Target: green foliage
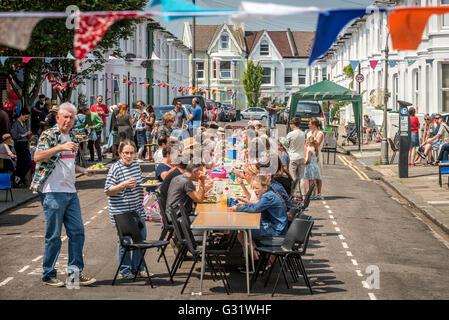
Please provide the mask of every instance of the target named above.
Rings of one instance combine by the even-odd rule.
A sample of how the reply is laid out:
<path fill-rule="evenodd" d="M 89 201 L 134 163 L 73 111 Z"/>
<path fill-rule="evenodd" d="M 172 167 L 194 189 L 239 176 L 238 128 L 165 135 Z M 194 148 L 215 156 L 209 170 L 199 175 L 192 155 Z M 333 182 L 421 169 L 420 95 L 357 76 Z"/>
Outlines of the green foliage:
<path fill-rule="evenodd" d="M 331 111 L 331 115 L 332 119 L 340 119 L 340 108 L 344 107 L 350 104 L 351 104 L 351 102 L 345 101 L 340 101 L 336 103 L 335 103 L 333 108 Z"/>
<path fill-rule="evenodd" d="M 261 108 L 265 108 L 267 107 L 270 100 L 270 97 L 265 97 L 260 101 L 259 105 Z"/>
<path fill-rule="evenodd" d="M 375 110 L 383 110 L 383 105 L 379 104 L 375 106 Z"/>
<path fill-rule="evenodd" d="M 346 77 L 352 79 L 354 76 L 354 72 L 351 65 L 349 63 L 347 66 L 343 68 L 343 72 L 345 73 Z"/>
<path fill-rule="evenodd" d="M 25 51 L 0 46 L 0 56 L 59 57 L 65 57 L 69 51 L 73 56 L 73 47 L 74 29 L 66 29 L 66 18 L 61 19 L 43 19 L 34 27 L 29 46 Z M 42 76 L 48 71 L 76 74 L 74 60 L 60 59 L 55 59 L 50 63 L 45 63 L 44 59 L 33 59 L 25 64 L 19 59 L 7 59 L 4 66 L 0 65 L 0 73 L 6 74 L 11 85 L 13 80 L 20 86 L 21 91 L 15 90 L 25 106 L 30 107 L 31 103 L 36 100 L 37 96 L 40 92 L 42 83 Z M 76 4 L 81 11 L 100 11 L 109 10 L 113 11 L 128 10 L 142 10 L 146 5 L 146 0 L 99 0 L 79 1 L 63 0 L 55 2 L 44 0 L 11 0 L 2 2 L 2 11 L 50 11 L 65 12 L 69 5 Z M 80 83 L 88 75 L 102 70 L 106 61 L 103 57 L 104 53 L 110 50 L 114 56 L 120 57 L 124 56 L 118 45 L 120 39 L 127 38 L 133 34 L 137 19 L 122 19 L 111 26 L 93 52 L 97 59 L 85 59 L 84 64 L 85 70 L 81 72 Z M 71 101 L 72 88 L 68 87 L 63 93 L 57 92 L 61 101 Z M 19 81 L 15 73 L 22 69 L 24 73 L 24 81 Z M 69 77 L 62 77 L 62 82 L 70 81 Z M 114 47 L 118 49 L 112 51 Z"/>
<path fill-rule="evenodd" d="M 263 71 L 263 67 L 259 64 L 255 65 L 253 61 L 250 60 L 244 73 L 242 79 L 243 86 L 246 94 L 248 103 L 248 107 L 253 107 L 257 106 L 260 94 L 260 88 L 262 83 Z"/>

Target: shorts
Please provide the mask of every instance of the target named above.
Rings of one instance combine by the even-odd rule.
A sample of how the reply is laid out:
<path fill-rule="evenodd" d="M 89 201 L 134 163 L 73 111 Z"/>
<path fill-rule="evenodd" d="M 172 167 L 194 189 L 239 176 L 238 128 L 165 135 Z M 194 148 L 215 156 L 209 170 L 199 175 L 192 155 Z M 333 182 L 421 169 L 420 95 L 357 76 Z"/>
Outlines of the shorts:
<path fill-rule="evenodd" d="M 417 132 L 411 132 L 410 147 L 419 147 L 419 133 Z"/>
<path fill-rule="evenodd" d="M 439 139 L 435 141 L 430 145 L 432 145 L 432 149 L 436 151 L 440 149 L 439 148 L 441 144 L 441 140 Z"/>

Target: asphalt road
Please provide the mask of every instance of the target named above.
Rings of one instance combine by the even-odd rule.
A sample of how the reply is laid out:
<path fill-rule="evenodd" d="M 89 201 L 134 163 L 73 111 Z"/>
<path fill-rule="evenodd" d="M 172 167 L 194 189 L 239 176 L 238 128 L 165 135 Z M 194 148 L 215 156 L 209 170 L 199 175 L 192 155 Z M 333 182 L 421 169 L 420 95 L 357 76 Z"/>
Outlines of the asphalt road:
<path fill-rule="evenodd" d="M 449 248 L 447 243 L 436 235 L 422 221 L 385 191 L 378 183 L 360 172 L 360 168 L 348 157 L 339 154 L 336 165 L 325 165 L 324 174 L 323 200 L 312 201 L 308 211 L 315 220 L 313 234 L 304 261 L 315 293 L 311 295 L 301 279 L 289 290 L 281 280 L 275 299 L 285 300 L 322 299 L 379 299 L 448 299 Z M 192 296 L 190 292 L 199 290 L 199 265 L 184 294 L 180 295 L 183 282 L 191 266 L 191 261 L 185 261 L 173 284 L 169 283 L 164 262 L 156 263 L 157 254 L 154 250 L 147 253 L 146 259 L 151 272 L 155 273 L 153 290 L 143 278 L 135 282 L 123 280 L 112 288 L 111 284 L 117 265 L 117 240 L 115 228 L 109 221 L 106 196 L 103 191 L 105 174 L 92 177 L 80 177 L 77 183 L 86 235 L 84 250 L 85 272 L 98 280 L 94 286 L 79 289 L 53 288 L 41 285 L 40 280 L 45 228 L 43 212 L 39 201 L 32 201 L 16 209 L 0 215 L 0 299 L 153 299 L 157 300 L 172 299 L 229 299 L 247 300 L 244 275 L 238 272 L 236 267 L 242 264 L 241 249 L 237 246 L 228 258 L 227 268 L 233 293 L 227 297 L 220 281 L 214 281 L 206 272 L 203 296 Z M 271 299 L 272 278 L 266 289 L 260 279 L 256 284 L 249 299 Z M 67 239 L 63 230 L 63 245 L 57 266 L 59 278 L 64 280 L 67 257 Z M 160 232 L 160 223 L 147 222 L 148 239 L 158 239 Z M 170 263 L 174 258 L 173 250 L 169 247 L 166 254 Z M 149 165 L 143 165 L 144 175 L 152 175 Z"/>

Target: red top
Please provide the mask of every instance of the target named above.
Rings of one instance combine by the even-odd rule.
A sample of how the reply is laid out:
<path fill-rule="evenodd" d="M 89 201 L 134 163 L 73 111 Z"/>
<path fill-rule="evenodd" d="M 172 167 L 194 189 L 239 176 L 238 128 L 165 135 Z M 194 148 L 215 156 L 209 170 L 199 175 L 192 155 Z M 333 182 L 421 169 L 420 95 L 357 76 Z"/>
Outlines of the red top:
<path fill-rule="evenodd" d="M 410 119 L 411 132 L 419 132 L 420 124 L 418 117 L 414 116 L 411 116 Z"/>
<path fill-rule="evenodd" d="M 106 120 L 105 122 L 106 117 L 109 113 L 109 111 L 106 105 L 104 104 L 99 104 L 101 105 L 96 104 L 91 106 L 90 111 L 93 112 L 98 113 L 103 122 L 103 126 L 107 125 L 106 124 Z M 97 111 L 103 111 L 104 113 L 104 115 L 101 114 Z"/>

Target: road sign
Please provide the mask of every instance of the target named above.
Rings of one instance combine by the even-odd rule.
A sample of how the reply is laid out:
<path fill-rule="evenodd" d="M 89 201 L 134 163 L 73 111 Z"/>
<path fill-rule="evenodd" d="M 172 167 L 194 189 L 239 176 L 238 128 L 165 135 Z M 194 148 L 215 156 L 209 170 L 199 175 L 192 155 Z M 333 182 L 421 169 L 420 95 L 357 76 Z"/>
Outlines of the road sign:
<path fill-rule="evenodd" d="M 355 77 L 356 81 L 359 83 L 363 82 L 364 80 L 365 79 L 363 74 L 357 74 Z"/>

